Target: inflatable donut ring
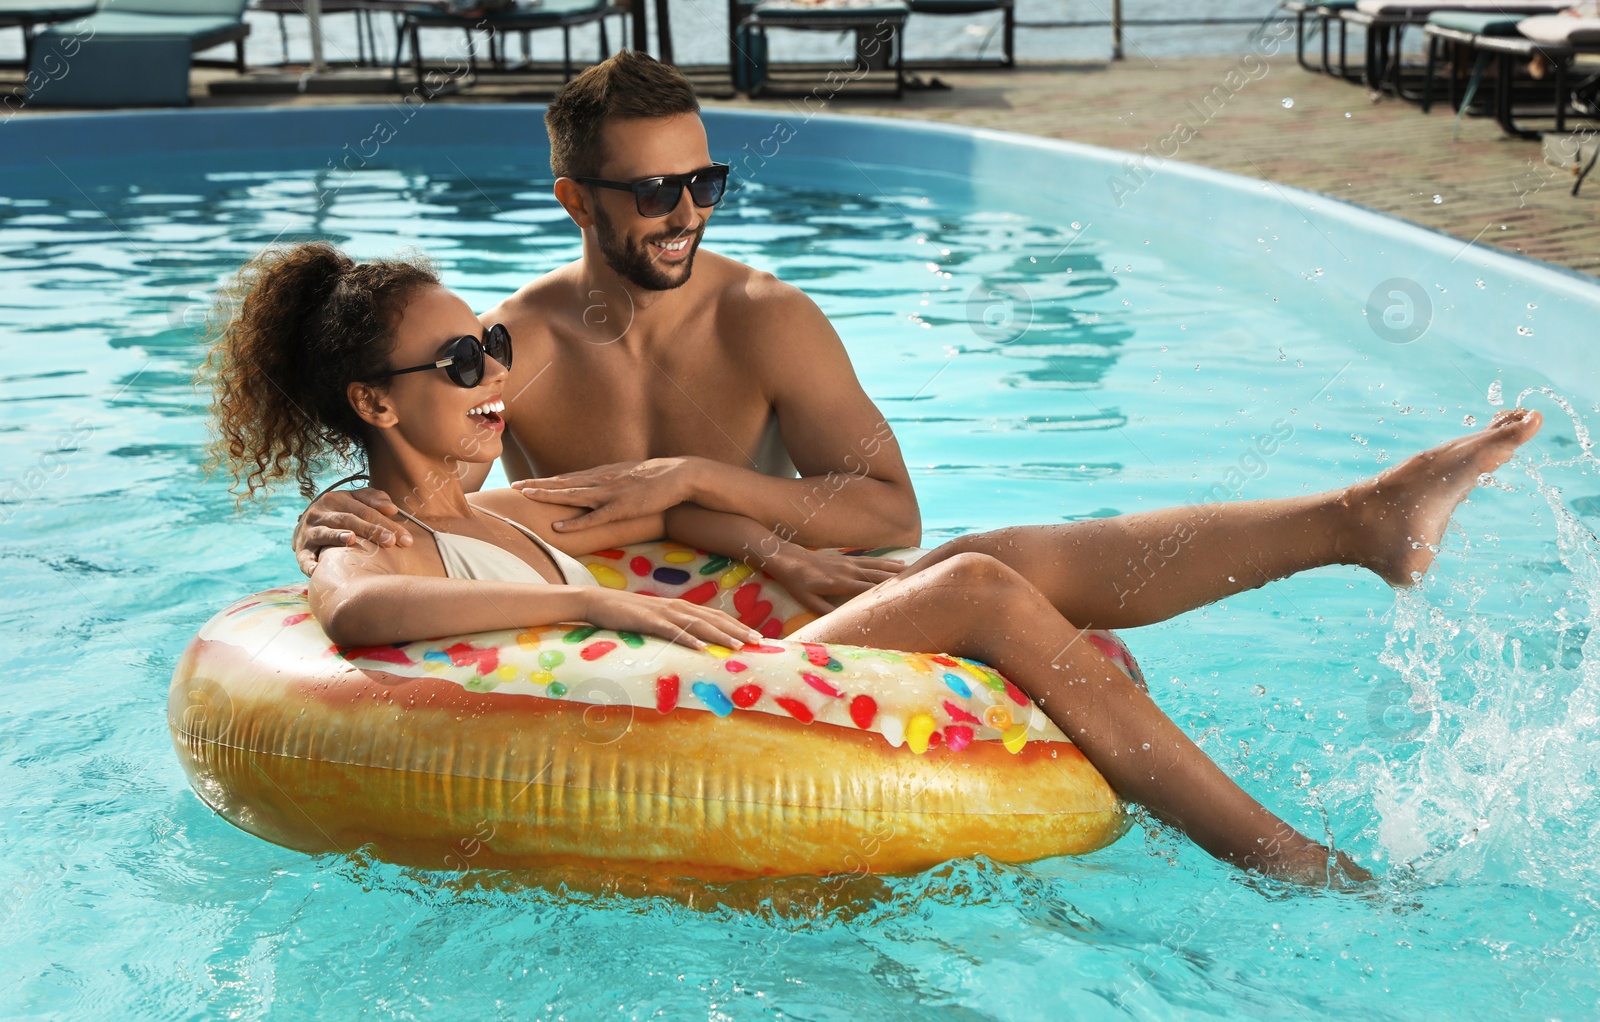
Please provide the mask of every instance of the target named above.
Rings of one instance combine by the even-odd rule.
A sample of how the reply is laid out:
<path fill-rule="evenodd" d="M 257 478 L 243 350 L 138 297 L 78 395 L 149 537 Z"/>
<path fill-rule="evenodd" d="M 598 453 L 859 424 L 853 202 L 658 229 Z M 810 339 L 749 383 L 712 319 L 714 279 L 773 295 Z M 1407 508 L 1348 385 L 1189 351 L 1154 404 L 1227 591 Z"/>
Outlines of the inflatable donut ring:
<path fill-rule="evenodd" d="M 951 656 L 783 641 L 783 636 L 812 617 L 773 581 L 741 564 L 668 542 L 592 554 L 584 559 L 601 584 L 722 607 L 772 638 L 760 644 L 698 652 L 654 638 L 575 625 L 503 631 L 370 648 L 335 648 L 310 614 L 304 585 L 277 588 L 240 601 L 206 622 L 177 665 L 169 697 L 169 726 L 179 758 L 201 798 L 232 824 L 270 841 L 307 852 L 365 850 L 387 861 L 433 869 L 574 867 L 653 876 L 732 880 L 765 876 L 908 872 L 978 853 L 1009 862 L 1091 852 L 1116 840 L 1128 826 L 1123 808 L 1103 777 L 1019 689 L 985 665 Z M 1089 639 L 1134 680 L 1143 682 L 1127 649 L 1110 633 L 1092 632 Z"/>

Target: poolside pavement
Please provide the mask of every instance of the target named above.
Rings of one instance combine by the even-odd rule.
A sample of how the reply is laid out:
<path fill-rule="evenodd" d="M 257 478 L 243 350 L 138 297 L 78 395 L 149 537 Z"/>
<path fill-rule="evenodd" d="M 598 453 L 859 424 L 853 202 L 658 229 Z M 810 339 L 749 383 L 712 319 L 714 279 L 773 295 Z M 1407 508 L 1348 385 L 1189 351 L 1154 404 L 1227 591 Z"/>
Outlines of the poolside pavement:
<path fill-rule="evenodd" d="M 1600 171 L 1590 178 L 1579 197 L 1572 197 L 1573 171 L 1546 163 L 1540 143 L 1507 138 L 1488 118 L 1463 118 L 1459 140 L 1451 140 L 1456 118 L 1444 103 L 1425 116 L 1413 104 L 1387 97 L 1375 100 L 1364 88 L 1300 69 L 1287 47 L 1274 54 L 1172 58 L 1145 56 L 1133 45 L 1125 62 L 1031 64 L 1005 69 L 920 72 L 952 88 L 909 91 L 903 100 L 819 94 L 817 98 L 715 98 L 726 80 L 696 72 L 708 107 L 765 108 L 805 116 L 811 112 L 915 118 L 1065 139 L 1138 153 L 1170 136 L 1180 116 L 1199 128 L 1173 158 L 1328 194 L 1452 234 L 1467 244 L 1487 244 L 1600 276 Z M 207 81 L 227 82 L 230 73 L 196 70 L 194 88 L 197 106 L 391 103 L 394 94 L 209 95 Z M 442 97 L 435 102 L 460 103 L 548 98 L 550 87 L 490 81 L 462 95 Z M 0 93 L 10 92 L 10 76 L 0 74 Z M 1595 129 L 1580 121 L 1571 126 L 1576 132 Z M 1591 133 L 1588 152 L 1600 137 Z"/>

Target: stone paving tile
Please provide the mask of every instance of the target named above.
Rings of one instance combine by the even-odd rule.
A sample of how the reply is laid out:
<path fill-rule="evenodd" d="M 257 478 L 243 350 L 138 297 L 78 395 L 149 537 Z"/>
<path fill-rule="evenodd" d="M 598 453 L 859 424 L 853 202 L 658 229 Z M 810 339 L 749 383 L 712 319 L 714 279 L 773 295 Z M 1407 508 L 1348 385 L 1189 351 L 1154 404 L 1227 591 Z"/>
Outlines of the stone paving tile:
<path fill-rule="evenodd" d="M 1365 88 L 1301 70 L 1288 52 L 1251 64 L 1258 76 L 1233 92 L 1180 151 L 1177 159 L 1321 192 L 1456 235 L 1600 275 L 1600 172 L 1573 198 L 1571 172 L 1544 167 L 1540 143 L 1507 138 L 1491 120 L 1463 119 L 1459 141 L 1451 141 L 1455 115 L 1441 106 L 1424 116 L 1415 105 L 1391 98 L 1372 99 Z M 827 107 L 835 112 L 916 118 L 1041 135 L 1136 152 L 1168 134 L 1179 116 L 1199 121 L 1192 107 L 1240 64 L 1236 56 L 1149 60 L 1132 55 L 1116 65 L 1023 66 L 1011 71 L 939 71 L 937 76 L 954 87 L 950 92 L 911 92 L 904 101 L 837 98 Z M 794 111 L 794 101 L 756 100 L 753 105 Z M 751 100 L 709 101 L 708 106 L 749 107 Z"/>

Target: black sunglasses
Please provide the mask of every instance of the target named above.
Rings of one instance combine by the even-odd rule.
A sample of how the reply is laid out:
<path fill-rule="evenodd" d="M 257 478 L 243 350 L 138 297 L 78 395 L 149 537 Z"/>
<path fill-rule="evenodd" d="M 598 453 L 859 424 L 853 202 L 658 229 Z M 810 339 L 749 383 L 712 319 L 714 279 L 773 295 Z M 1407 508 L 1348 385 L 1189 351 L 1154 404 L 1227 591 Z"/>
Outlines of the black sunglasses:
<path fill-rule="evenodd" d="M 717 205 L 724 196 L 729 170 L 728 164 L 714 164 L 685 175 L 668 175 L 645 178 L 631 182 L 623 182 L 584 177 L 573 178 L 580 183 L 617 190 L 629 191 L 634 194 L 638 214 L 649 219 L 668 216 L 679 204 L 686 186 L 696 207 L 705 208 Z"/>
<path fill-rule="evenodd" d="M 433 362 L 407 368 L 387 371 L 371 378 L 376 380 L 416 372 L 443 368 L 453 383 L 464 388 L 473 389 L 483 381 L 486 355 L 493 358 L 507 369 L 512 365 L 512 342 L 508 331 L 502 324 L 495 324 L 486 330 L 482 339 L 469 335 L 458 337 L 448 342 L 447 357 Z"/>

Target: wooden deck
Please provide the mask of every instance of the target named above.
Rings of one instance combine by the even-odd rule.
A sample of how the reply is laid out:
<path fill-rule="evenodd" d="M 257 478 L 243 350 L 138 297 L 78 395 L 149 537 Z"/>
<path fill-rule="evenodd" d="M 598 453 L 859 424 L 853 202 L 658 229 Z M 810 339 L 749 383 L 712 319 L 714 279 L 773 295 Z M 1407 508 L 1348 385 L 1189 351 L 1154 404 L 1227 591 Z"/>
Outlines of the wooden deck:
<path fill-rule="evenodd" d="M 1464 118 L 1459 141 L 1451 141 L 1455 115 L 1442 103 L 1427 117 L 1412 104 L 1391 98 L 1372 99 L 1365 88 L 1301 70 L 1288 49 L 1244 66 L 1241 76 L 1241 57 L 1147 58 L 1134 47 L 1124 63 L 1021 65 L 1014 69 L 921 72 L 947 83 L 951 89 L 909 91 L 904 99 L 852 97 L 848 90 L 820 105 L 829 112 L 914 118 L 1047 136 L 1136 152 L 1170 135 L 1180 115 L 1199 123 L 1189 103 L 1211 111 L 1196 136 L 1183 145 L 1175 158 L 1325 193 L 1453 234 L 1600 276 L 1600 171 L 1585 183 L 1581 196 L 1570 196 L 1574 173 L 1545 163 L 1540 143 L 1506 138 L 1490 119 Z M 207 83 L 238 82 L 227 72 L 195 71 L 194 93 L 197 106 L 292 105 L 391 101 L 393 94 L 210 95 Z M 728 98 L 725 77 L 696 73 L 708 107 L 763 108 L 803 113 L 819 106 L 818 100 Z M 462 103 L 548 98 L 557 78 L 541 85 L 496 81 L 438 102 Z M 1593 132 L 1599 126 L 1576 120 L 1570 129 Z M 0 75 L 0 93 L 11 92 L 10 75 Z M 1591 153 L 1600 134 L 1590 135 Z"/>

